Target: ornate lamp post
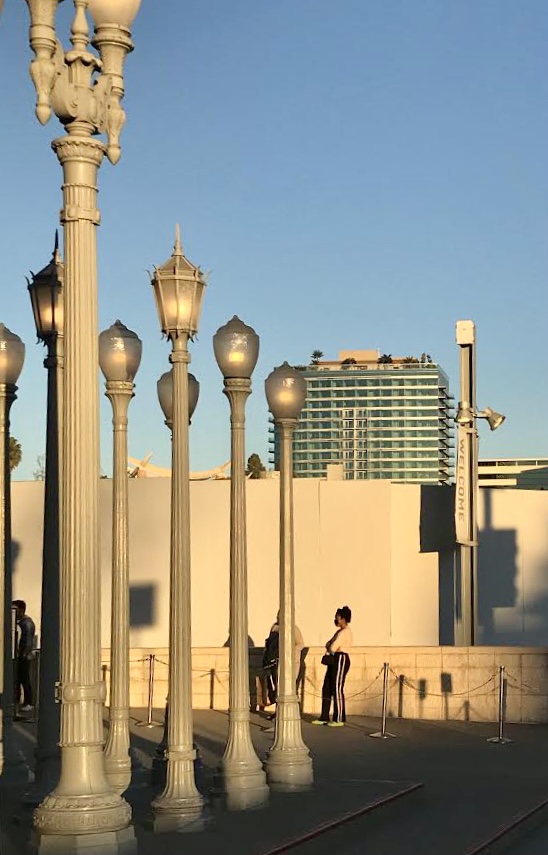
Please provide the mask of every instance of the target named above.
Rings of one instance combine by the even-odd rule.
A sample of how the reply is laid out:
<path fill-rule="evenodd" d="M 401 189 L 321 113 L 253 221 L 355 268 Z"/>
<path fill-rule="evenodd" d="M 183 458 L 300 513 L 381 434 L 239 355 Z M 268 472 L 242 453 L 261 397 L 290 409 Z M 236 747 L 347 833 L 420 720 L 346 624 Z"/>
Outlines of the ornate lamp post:
<path fill-rule="evenodd" d="M 60 667 L 59 699 L 61 703 L 61 774 L 59 783 L 37 810 L 34 821 L 44 846 L 55 845 L 54 837 L 75 838 L 99 833 L 114 846 L 133 832 L 121 833 L 131 822 L 131 808 L 110 787 L 104 775 L 102 716 L 105 689 L 100 677 L 100 595 L 98 495 L 99 481 L 99 432 L 97 374 L 98 352 L 96 230 L 99 220 L 97 205 L 97 172 L 105 154 L 113 164 L 120 158 L 120 133 L 126 116 L 121 105 L 124 91 L 123 67 L 126 55 L 133 49 L 129 31 L 141 0 L 74 0 L 75 14 L 71 29 L 71 49 L 65 52 L 56 36 L 55 22 L 58 0 L 27 0 L 31 17 L 30 43 L 35 55 L 30 71 L 37 93 L 36 117 L 45 125 L 53 111 L 68 132 L 52 143 L 63 170 L 63 206 L 60 217 L 64 227 L 65 282 L 64 321 L 65 346 L 62 491 L 63 511 L 61 577 Z M 93 17 L 95 32 L 93 44 L 101 57 L 89 50 L 89 31 L 86 10 Z M 106 144 L 95 135 L 103 133 L 107 136 Z"/>
<path fill-rule="evenodd" d="M 165 418 L 165 424 L 172 431 L 173 407 L 173 368 L 161 376 L 157 383 L 157 391 L 159 402 Z M 152 777 L 153 783 L 160 783 L 165 786 L 166 772 L 166 752 L 168 736 L 168 718 L 169 704 L 167 700 L 165 709 L 162 740 L 158 744 L 152 766 Z M 200 385 L 193 374 L 188 373 L 189 407 L 189 426 L 198 402 Z"/>
<path fill-rule="evenodd" d="M 239 810 L 261 806 L 268 801 L 269 792 L 261 762 L 255 752 L 251 738 L 250 717 L 248 627 L 248 607 L 245 476 L 245 409 L 246 401 L 251 392 L 251 377 L 259 355 L 259 338 L 253 329 L 235 317 L 218 330 L 213 339 L 215 356 L 224 378 L 224 392 L 230 402 L 231 432 L 230 602 L 229 645 L 229 726 L 228 739 L 222 762 L 223 784 L 229 810 Z"/>
<path fill-rule="evenodd" d="M 25 347 L 20 338 L 0 322 L 0 575 L 0 618 L 1 622 L 0 635 L 0 777 L 8 783 L 23 779 L 28 780 L 28 770 L 21 761 L 13 741 L 14 688 L 11 603 L 12 599 L 11 518 L 9 448 L 9 415 L 11 406 L 16 398 L 17 382 L 24 363 Z"/>
<path fill-rule="evenodd" d="M 141 361 L 142 343 L 138 336 L 119 321 L 99 335 L 99 363 L 106 382 L 106 396 L 111 400 L 113 415 L 113 497 L 111 639 L 111 687 L 108 736 L 104 752 L 106 778 L 116 792 L 123 793 L 129 786 L 131 779 L 129 720 L 129 536 L 128 527 L 127 416 L 129 404 L 134 394 L 134 379 Z"/>
<path fill-rule="evenodd" d="M 38 338 L 48 348 L 44 366 L 47 370 L 47 410 L 45 472 L 43 550 L 41 605 L 41 637 L 40 644 L 39 713 L 37 731 L 35 782 L 26 798 L 27 803 L 38 805 L 59 781 L 60 769 L 59 735 L 60 727 L 60 709 L 55 697 L 55 687 L 59 680 L 59 647 L 61 538 L 60 534 L 61 514 L 60 491 L 61 469 L 60 441 L 62 432 L 64 341 L 63 330 L 63 293 L 64 267 L 59 250 L 56 233 L 54 252 L 50 263 L 29 281 L 28 286 Z"/>
<path fill-rule="evenodd" d="M 293 436 L 306 397 L 306 383 L 301 374 L 286 362 L 271 373 L 265 381 L 265 390 L 269 408 L 279 431 L 280 444 L 280 654 L 278 694 L 274 743 L 269 751 L 266 766 L 268 782 L 276 790 L 301 790 L 310 788 L 313 782 L 313 769 L 311 757 L 302 737 L 300 708 L 296 690 L 296 679 L 294 653 L 294 544 L 293 521 L 293 458 L 292 454 Z"/>
<path fill-rule="evenodd" d="M 172 341 L 170 360 L 173 366 L 172 423 L 171 536 L 170 579 L 169 661 L 168 683 L 169 705 L 168 717 L 166 785 L 162 793 L 152 804 L 155 820 L 157 830 L 184 828 L 201 822 L 203 800 L 195 784 L 194 769 L 195 750 L 193 745 L 191 649 L 191 603 L 189 457 L 188 431 L 189 401 L 188 365 L 190 361 L 187 342 L 194 337 L 198 329 L 205 282 L 202 272 L 184 256 L 177 227 L 174 250 L 169 260 L 153 272 L 152 283 L 162 332 Z"/>

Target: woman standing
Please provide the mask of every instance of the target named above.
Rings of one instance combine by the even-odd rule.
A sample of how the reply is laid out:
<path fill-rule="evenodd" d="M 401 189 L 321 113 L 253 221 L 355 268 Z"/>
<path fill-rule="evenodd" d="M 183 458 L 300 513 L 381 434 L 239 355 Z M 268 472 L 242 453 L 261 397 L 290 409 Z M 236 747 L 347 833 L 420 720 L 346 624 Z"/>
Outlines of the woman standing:
<path fill-rule="evenodd" d="M 346 720 L 346 715 L 344 689 L 345 680 L 350 667 L 350 657 L 349 653 L 352 647 L 352 633 L 349 625 L 351 621 L 351 610 L 347 605 L 336 610 L 335 619 L 336 633 L 326 644 L 326 654 L 322 660 L 326 664 L 327 668 L 322 690 L 322 709 L 320 718 L 311 722 L 316 725 L 326 725 L 334 727 L 342 727 Z M 331 701 L 333 701 L 333 717 L 331 721 L 329 717 L 330 713 Z"/>

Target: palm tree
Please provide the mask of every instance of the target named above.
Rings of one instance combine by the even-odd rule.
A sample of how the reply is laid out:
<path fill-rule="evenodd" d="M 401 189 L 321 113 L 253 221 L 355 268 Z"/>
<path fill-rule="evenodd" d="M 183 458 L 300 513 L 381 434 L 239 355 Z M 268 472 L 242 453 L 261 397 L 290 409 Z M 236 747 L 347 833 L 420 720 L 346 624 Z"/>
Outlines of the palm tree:
<path fill-rule="evenodd" d="M 20 463 L 22 459 L 22 450 L 21 445 L 15 438 L 10 436 L 9 441 L 9 456 L 10 472 L 14 470 Z"/>
<path fill-rule="evenodd" d="M 262 472 L 267 471 L 261 460 L 259 455 L 253 452 L 248 459 L 246 471 L 246 475 L 251 479 L 260 479 Z"/>
<path fill-rule="evenodd" d="M 378 364 L 388 364 L 393 362 L 392 355 L 390 354 L 382 354 L 378 359 Z"/>
<path fill-rule="evenodd" d="M 418 364 L 419 360 L 416 357 L 412 356 L 407 356 L 402 359 L 403 364 Z"/>
<path fill-rule="evenodd" d="M 324 354 L 321 350 L 316 349 L 312 352 L 311 357 L 311 363 L 314 364 L 318 364 L 321 359 L 323 358 Z"/>
<path fill-rule="evenodd" d="M 352 357 L 348 357 L 341 362 L 341 367 L 346 368 L 347 368 L 352 365 L 356 365 L 357 363 L 356 359 Z"/>

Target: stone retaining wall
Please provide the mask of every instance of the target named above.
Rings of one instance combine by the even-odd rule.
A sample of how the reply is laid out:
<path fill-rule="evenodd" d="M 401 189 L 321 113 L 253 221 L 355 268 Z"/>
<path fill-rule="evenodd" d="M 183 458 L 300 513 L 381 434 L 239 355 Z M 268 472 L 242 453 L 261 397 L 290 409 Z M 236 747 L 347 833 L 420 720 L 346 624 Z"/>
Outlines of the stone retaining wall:
<path fill-rule="evenodd" d="M 390 663 L 388 713 L 391 717 L 485 721 L 496 721 L 498 713 L 498 667 L 505 665 L 505 717 L 508 722 L 548 723 L 548 648 L 490 647 L 461 648 L 449 647 L 358 647 L 353 649 L 351 669 L 346 682 L 347 713 L 380 716 L 382 701 L 382 668 L 385 661 Z M 197 648 L 193 650 L 193 708 L 226 710 L 228 706 L 228 648 Z M 148 702 L 149 656 L 155 654 L 153 707 L 163 708 L 167 694 L 168 650 L 132 649 L 130 654 L 131 706 L 137 708 L 146 707 Z M 299 680 L 299 692 L 304 713 L 318 714 L 321 704 L 321 690 L 325 669 L 321 662 L 323 648 L 308 648 Z M 262 649 L 252 648 L 250 652 L 250 693 L 252 708 L 264 706 L 263 677 L 261 666 Z M 110 677 L 109 650 L 103 650 L 103 674 L 108 686 Z"/>

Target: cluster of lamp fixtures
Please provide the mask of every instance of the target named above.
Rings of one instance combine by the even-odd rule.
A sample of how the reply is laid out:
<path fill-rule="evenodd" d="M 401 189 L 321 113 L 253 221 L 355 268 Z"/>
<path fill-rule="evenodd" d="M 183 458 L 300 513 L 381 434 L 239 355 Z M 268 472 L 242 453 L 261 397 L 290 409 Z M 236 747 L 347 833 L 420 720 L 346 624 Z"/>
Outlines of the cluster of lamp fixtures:
<path fill-rule="evenodd" d="M 183 254 L 178 229 L 173 254 L 166 264 L 154 271 L 152 282 L 162 332 L 172 338 L 184 333 L 192 339 L 197 331 L 206 281 L 199 267 L 194 267 Z M 63 291 L 64 267 L 56 235 L 53 255 L 49 264 L 27 282 L 38 338 L 46 344 L 63 335 Z M 213 338 L 214 351 L 217 363 L 225 379 L 232 378 L 250 379 L 257 363 L 259 352 L 259 335 L 236 316 L 219 329 Z M 134 382 L 141 360 L 142 344 L 138 336 L 118 320 L 99 336 L 99 364 L 107 383 Z M 300 374 L 286 362 L 270 374 L 265 385 L 268 406 L 275 419 L 298 419 L 305 401 L 306 383 Z M 2 325 L 0 339 L 0 382 L 16 385 L 23 364 L 25 347 L 19 338 Z M 161 375 L 157 385 L 158 399 L 168 427 L 172 428 L 173 406 L 173 368 Z M 200 384 L 193 374 L 189 374 L 189 421 L 195 410 L 199 399 Z"/>
<path fill-rule="evenodd" d="M 455 421 L 459 426 L 464 427 L 473 425 L 475 419 L 486 419 L 491 431 L 494 431 L 500 427 L 505 420 L 505 415 L 497 412 L 490 407 L 486 407 L 482 410 L 478 411 L 474 411 L 468 406 L 460 405 L 456 414 Z"/>

